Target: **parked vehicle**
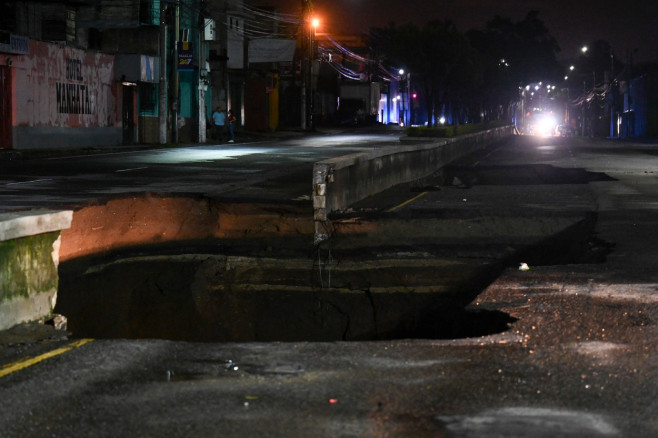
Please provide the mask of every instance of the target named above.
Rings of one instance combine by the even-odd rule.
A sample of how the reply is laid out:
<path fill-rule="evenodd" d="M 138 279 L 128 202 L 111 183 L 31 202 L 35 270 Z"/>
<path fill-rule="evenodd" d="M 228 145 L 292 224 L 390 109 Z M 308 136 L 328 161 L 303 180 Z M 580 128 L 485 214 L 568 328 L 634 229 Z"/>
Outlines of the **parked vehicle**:
<path fill-rule="evenodd" d="M 571 137 L 575 135 L 575 129 L 571 126 L 567 124 L 562 124 L 557 127 L 557 135 L 564 137 Z"/>

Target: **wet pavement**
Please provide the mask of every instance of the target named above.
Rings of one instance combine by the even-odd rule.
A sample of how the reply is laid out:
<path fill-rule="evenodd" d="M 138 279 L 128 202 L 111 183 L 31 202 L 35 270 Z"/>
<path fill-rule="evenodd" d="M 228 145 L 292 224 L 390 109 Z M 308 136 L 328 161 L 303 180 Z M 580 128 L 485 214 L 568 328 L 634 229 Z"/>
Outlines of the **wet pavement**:
<path fill-rule="evenodd" d="M 468 163 L 457 163 L 438 189 L 429 191 L 401 216 L 410 218 L 440 205 L 453 230 L 467 218 L 481 226 L 465 237 L 470 246 L 488 230 L 516 237 L 522 211 L 535 210 L 529 217 L 558 217 L 567 212 L 595 218 L 590 259 L 560 259 L 529 252 L 526 271 L 511 264 L 475 299 L 468 309 L 472 314 L 504 313 L 509 329 L 497 334 L 449 339 L 410 339 L 352 342 L 197 343 L 160 340 L 96 340 L 0 378 L 2 436 L 14 437 L 47 436 L 192 436 L 489 437 L 644 437 L 657 435 L 658 309 L 658 227 L 655 213 L 658 197 L 656 145 L 574 139 L 567 144 L 531 143 L 487 152 L 493 155 Z M 36 334 L 31 341 L 0 336 L 0 357 L 4 364 L 72 343 L 49 331 L 47 336 Z M 525 179 L 523 183 L 511 183 L 511 175 L 522 181 L 522 171 L 539 162 L 559 173 L 591 171 L 598 176 L 576 181 Z M 386 202 L 395 205 L 397 193 L 387 193 Z M 500 212 L 501 205 L 516 205 L 516 209 Z M 377 208 L 373 198 L 362 209 Z M 484 226 L 487 217 L 498 218 Z M 507 178 L 491 179 L 502 172 Z M 518 222 L 500 221 L 501 216 Z"/>

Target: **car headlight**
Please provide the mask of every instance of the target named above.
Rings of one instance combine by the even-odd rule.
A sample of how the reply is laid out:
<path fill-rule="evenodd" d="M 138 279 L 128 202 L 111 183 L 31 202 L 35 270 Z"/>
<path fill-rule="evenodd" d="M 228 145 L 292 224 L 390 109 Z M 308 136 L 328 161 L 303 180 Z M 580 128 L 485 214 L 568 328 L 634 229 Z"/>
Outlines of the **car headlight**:
<path fill-rule="evenodd" d="M 557 123 L 554 117 L 550 116 L 544 116 L 538 120 L 537 125 L 537 129 L 539 134 L 544 135 L 551 135 L 554 131 Z"/>

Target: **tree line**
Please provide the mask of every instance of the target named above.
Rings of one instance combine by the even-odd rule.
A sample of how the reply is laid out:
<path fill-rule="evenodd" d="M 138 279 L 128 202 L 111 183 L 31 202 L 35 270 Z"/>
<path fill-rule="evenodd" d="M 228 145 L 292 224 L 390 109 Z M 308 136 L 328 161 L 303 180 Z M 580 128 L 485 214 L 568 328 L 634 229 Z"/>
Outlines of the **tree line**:
<path fill-rule="evenodd" d="M 414 23 L 399 25 L 392 23 L 385 27 L 371 29 L 370 38 L 371 46 L 379 60 L 387 64 L 403 67 L 412 73 L 414 86 L 422 97 L 429 125 L 437 125 L 441 116 L 445 113 L 450 112 L 454 124 L 495 120 L 506 118 L 519 97 L 519 88 L 529 83 L 544 81 L 557 81 L 563 73 L 563 69 L 556 57 L 560 49 L 557 42 L 540 19 L 538 11 L 531 11 L 519 22 L 497 16 L 486 24 L 485 28 L 461 32 L 451 20 L 432 20 L 421 26 Z"/>

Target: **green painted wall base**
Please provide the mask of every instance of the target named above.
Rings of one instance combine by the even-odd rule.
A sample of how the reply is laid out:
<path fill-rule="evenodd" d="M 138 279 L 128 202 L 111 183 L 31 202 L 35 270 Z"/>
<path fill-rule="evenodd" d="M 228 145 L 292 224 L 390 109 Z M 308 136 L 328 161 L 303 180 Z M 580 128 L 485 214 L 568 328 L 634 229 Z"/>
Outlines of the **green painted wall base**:
<path fill-rule="evenodd" d="M 58 284 L 58 274 L 53 251 L 59 249 L 60 232 L 49 233 L 9 240 L 0 243 L 0 329 L 8 328 L 18 323 L 30 321 L 50 315 L 55 304 Z"/>
<path fill-rule="evenodd" d="M 20 323 L 36 321 L 50 316 L 56 303 L 58 286 L 58 270 L 61 230 L 70 227 L 72 212 L 28 212 L 0 215 L 0 330 L 8 329 Z"/>

